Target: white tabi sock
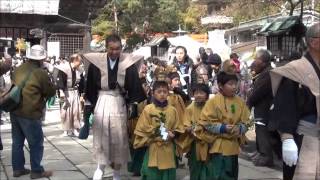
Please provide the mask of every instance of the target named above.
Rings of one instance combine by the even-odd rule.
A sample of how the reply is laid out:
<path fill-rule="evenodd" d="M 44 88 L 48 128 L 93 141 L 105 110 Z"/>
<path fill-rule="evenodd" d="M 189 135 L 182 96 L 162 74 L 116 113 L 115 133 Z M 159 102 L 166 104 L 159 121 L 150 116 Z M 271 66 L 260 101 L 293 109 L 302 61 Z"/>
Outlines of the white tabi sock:
<path fill-rule="evenodd" d="M 121 180 L 120 171 L 121 170 L 114 170 L 113 173 L 113 180 Z"/>
<path fill-rule="evenodd" d="M 79 135 L 79 133 L 77 129 L 74 129 L 73 132 L 74 136 L 78 137 Z"/>
<path fill-rule="evenodd" d="M 102 177 L 104 173 L 105 165 L 102 165 L 98 164 L 98 166 L 93 176 L 93 180 L 102 180 Z"/>

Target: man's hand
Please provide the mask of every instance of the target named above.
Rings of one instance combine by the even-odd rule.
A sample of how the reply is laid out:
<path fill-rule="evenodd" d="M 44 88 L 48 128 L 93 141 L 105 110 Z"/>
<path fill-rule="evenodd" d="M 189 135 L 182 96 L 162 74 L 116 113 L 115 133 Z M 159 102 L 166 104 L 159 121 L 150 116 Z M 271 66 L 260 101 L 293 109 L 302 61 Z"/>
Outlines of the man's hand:
<path fill-rule="evenodd" d="M 65 100 L 62 107 L 65 111 L 66 110 L 70 107 L 71 107 L 71 105 L 67 99 L 65 99 Z"/>
<path fill-rule="evenodd" d="M 86 102 L 85 101 L 83 96 L 80 96 L 79 102 L 80 101 L 82 103 Z"/>
<path fill-rule="evenodd" d="M 290 167 L 297 164 L 298 156 L 298 149 L 296 144 L 293 139 L 284 139 L 282 143 L 282 151 L 283 161 Z"/>

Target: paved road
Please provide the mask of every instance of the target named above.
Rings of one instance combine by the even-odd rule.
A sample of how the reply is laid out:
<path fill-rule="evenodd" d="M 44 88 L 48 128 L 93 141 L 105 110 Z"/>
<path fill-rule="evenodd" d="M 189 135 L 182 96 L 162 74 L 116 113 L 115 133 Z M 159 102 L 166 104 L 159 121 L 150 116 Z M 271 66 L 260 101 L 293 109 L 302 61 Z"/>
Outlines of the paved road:
<path fill-rule="evenodd" d="M 54 173 L 50 180 L 85 180 L 92 179 L 93 173 L 96 168 L 96 164 L 92 159 L 92 135 L 86 140 L 81 140 L 71 137 L 61 137 L 62 132 L 60 124 L 59 111 L 56 106 L 52 109 L 47 111 L 46 120 L 43 127 L 45 136 L 44 147 L 44 155 L 42 163 L 46 170 L 53 170 Z M 11 130 L 9 122 L 5 122 L 5 124 L 1 126 L 1 134 L 4 146 L 4 150 L 1 154 L 0 165 L 0 180 L 27 180 L 31 178 L 27 175 L 19 178 L 12 178 L 11 151 Z M 281 179 L 282 173 L 277 170 L 268 168 L 256 167 L 249 161 L 239 158 L 239 179 L 244 180 L 272 180 Z M 186 168 L 179 168 L 177 171 L 177 180 L 189 180 L 188 172 Z M 138 180 L 140 177 L 132 177 L 130 174 L 126 173 L 121 177 L 125 180 Z M 28 148 L 26 143 L 25 149 L 26 163 L 26 167 L 30 168 Z M 108 168 L 105 175 L 105 179 L 113 179 L 108 177 L 112 172 L 110 168 Z"/>

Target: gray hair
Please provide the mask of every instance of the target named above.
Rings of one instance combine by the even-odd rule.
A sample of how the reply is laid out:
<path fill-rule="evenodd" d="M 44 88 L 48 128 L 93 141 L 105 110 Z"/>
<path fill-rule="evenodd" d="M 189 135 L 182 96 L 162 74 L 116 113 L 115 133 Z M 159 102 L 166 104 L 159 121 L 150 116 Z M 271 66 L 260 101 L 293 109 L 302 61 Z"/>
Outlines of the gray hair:
<path fill-rule="evenodd" d="M 78 54 L 72 54 L 69 59 L 69 62 L 72 62 L 76 60 L 76 59 L 80 59 L 81 60 L 82 59 L 80 55 Z"/>
<path fill-rule="evenodd" d="M 271 61 L 271 55 L 270 51 L 263 49 L 261 49 L 257 51 L 256 54 L 256 58 L 262 59 L 261 60 L 265 63 L 270 63 Z"/>
<path fill-rule="evenodd" d="M 316 37 L 320 37 L 320 24 L 319 22 L 309 27 L 306 33 L 306 40 L 307 44 L 309 44 L 311 39 L 312 38 Z"/>

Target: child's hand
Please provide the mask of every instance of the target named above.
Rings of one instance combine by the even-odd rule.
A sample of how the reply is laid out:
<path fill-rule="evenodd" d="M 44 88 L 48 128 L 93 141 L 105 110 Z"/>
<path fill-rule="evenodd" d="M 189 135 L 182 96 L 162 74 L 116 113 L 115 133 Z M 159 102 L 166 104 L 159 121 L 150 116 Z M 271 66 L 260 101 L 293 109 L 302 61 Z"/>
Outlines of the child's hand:
<path fill-rule="evenodd" d="M 187 132 L 191 133 L 192 131 L 192 127 L 188 127 L 187 129 L 186 127 L 186 132 Z"/>
<path fill-rule="evenodd" d="M 175 136 L 175 135 L 172 131 L 168 131 L 168 134 L 169 138 L 173 139 Z"/>
<path fill-rule="evenodd" d="M 240 135 L 240 127 L 237 125 L 235 125 L 232 130 L 232 134 L 239 135 Z"/>
<path fill-rule="evenodd" d="M 232 133 L 232 128 L 233 130 L 234 125 L 228 124 L 226 126 L 226 132 L 228 133 Z"/>

